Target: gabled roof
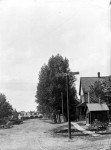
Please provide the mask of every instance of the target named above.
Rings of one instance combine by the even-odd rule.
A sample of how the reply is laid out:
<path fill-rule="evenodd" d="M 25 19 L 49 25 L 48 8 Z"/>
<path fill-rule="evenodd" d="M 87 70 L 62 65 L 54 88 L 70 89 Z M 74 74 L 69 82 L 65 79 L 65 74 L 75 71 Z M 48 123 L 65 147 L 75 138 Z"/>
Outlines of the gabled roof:
<path fill-rule="evenodd" d="M 80 95 L 81 90 L 81 86 L 82 88 L 84 93 L 86 93 L 90 90 L 90 86 L 93 85 L 94 85 L 95 82 L 98 81 L 102 82 L 108 79 L 109 77 L 110 76 L 107 76 L 103 77 L 81 77 L 80 80 L 79 95 Z"/>
<path fill-rule="evenodd" d="M 108 104 L 103 103 L 105 104 L 95 103 L 88 103 L 86 104 L 88 108 L 88 112 L 93 111 L 108 111 L 109 109 L 107 105 Z"/>

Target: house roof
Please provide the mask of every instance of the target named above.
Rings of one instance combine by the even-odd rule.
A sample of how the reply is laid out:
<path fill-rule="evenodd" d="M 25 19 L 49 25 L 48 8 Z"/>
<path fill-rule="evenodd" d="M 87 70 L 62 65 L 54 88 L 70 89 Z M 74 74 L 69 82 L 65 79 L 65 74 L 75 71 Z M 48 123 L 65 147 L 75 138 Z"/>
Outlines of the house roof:
<path fill-rule="evenodd" d="M 102 82 L 108 79 L 110 77 L 108 76 L 104 77 L 81 77 L 80 80 L 79 95 L 80 95 L 81 90 L 81 86 L 82 88 L 84 93 L 86 93 L 90 90 L 90 86 L 93 85 L 94 85 L 95 82 L 98 81 Z"/>
<path fill-rule="evenodd" d="M 108 111 L 109 109 L 107 105 L 108 104 L 103 103 L 105 104 L 95 103 L 90 103 L 92 104 L 89 103 L 87 104 L 86 104 L 88 108 L 88 112 L 93 111 Z"/>

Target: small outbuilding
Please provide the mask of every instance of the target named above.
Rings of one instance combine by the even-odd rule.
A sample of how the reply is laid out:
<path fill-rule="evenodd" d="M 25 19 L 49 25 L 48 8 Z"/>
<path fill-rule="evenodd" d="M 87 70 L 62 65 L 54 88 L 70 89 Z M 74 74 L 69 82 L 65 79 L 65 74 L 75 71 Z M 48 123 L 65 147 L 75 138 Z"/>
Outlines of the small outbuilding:
<path fill-rule="evenodd" d="M 102 122 L 104 122 L 108 121 L 109 109 L 107 105 L 108 104 L 103 103 L 105 104 L 97 103 L 87 103 L 86 106 L 86 110 L 87 108 L 86 113 L 86 123 L 88 124 L 92 124 L 95 119 L 97 119 Z"/>

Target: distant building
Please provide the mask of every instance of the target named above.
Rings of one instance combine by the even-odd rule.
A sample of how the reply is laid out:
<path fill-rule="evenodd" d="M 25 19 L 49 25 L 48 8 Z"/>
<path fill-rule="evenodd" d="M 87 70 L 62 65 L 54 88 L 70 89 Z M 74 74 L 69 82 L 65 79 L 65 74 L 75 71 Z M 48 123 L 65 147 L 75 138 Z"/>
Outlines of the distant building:
<path fill-rule="evenodd" d="M 26 117 L 30 118 L 30 113 L 28 112 L 22 111 L 20 112 L 19 113 L 19 117 L 21 114 L 21 117 Z"/>
<path fill-rule="evenodd" d="M 24 118 L 33 118 L 38 116 L 39 114 L 39 112 L 33 111 L 28 112 L 22 111 L 20 112 L 19 113 L 19 117 Z"/>

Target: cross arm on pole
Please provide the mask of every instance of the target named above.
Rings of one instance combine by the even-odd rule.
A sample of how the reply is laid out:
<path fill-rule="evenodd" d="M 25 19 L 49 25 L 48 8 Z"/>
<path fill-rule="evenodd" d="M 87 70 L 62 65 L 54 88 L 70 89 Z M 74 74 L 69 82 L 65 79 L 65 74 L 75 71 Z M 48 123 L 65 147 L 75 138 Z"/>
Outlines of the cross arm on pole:
<path fill-rule="evenodd" d="M 78 72 L 70 72 L 68 73 L 57 73 L 56 76 L 57 77 L 65 76 L 70 75 L 78 75 L 80 73 Z"/>
<path fill-rule="evenodd" d="M 70 75 L 78 75 L 80 73 L 78 72 L 69 72 Z"/>

